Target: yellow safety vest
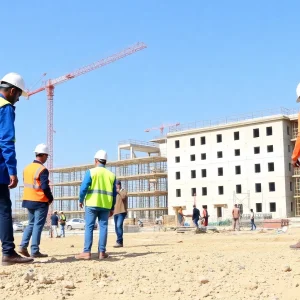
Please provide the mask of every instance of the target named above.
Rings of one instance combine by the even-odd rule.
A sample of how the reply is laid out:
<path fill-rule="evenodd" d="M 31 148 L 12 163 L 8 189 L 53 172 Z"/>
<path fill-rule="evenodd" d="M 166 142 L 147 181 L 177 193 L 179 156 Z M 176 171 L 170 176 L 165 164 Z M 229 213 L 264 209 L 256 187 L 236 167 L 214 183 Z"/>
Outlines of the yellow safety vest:
<path fill-rule="evenodd" d="M 1 97 L 0 98 L 0 107 L 2 107 L 6 105 L 12 105 L 10 102 Z"/>
<path fill-rule="evenodd" d="M 87 192 L 85 199 L 85 205 L 88 207 L 97 207 L 107 209 L 111 209 L 113 205 L 113 191 L 115 179 L 115 175 L 110 171 L 102 167 L 96 167 L 91 169 L 90 168 L 90 173 L 92 182 Z"/>

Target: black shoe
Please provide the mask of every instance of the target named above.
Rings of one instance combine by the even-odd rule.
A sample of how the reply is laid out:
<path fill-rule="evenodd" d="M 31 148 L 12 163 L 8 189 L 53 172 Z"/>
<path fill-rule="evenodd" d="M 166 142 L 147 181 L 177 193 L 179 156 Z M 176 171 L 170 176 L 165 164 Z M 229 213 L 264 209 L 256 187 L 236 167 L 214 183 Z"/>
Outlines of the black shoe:
<path fill-rule="evenodd" d="M 32 258 L 26 258 L 21 256 L 16 253 L 15 254 L 7 256 L 3 256 L 2 259 L 2 265 L 5 266 L 16 264 L 21 264 L 30 263 L 34 261 L 34 259 Z"/>
<path fill-rule="evenodd" d="M 43 254 L 39 252 L 36 253 L 31 255 L 31 257 L 36 258 L 44 258 L 48 257 L 48 254 Z"/>

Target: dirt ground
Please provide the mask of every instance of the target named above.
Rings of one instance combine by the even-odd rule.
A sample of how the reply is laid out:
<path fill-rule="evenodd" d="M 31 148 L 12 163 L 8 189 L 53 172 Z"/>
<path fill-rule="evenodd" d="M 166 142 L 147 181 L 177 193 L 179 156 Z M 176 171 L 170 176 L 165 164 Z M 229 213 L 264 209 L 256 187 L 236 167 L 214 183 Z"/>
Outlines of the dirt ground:
<path fill-rule="evenodd" d="M 111 248 L 115 240 L 114 234 L 109 234 L 108 243 L 108 251 L 111 255 L 110 259 L 103 261 L 97 260 L 96 255 L 91 261 L 76 261 L 73 256 L 82 250 L 83 242 L 83 235 L 69 235 L 64 239 L 53 239 L 43 236 L 41 247 L 41 252 L 46 252 L 51 256 L 46 259 L 36 259 L 32 265 L 0 267 L 0 299 L 48 300 L 61 299 L 102 299 L 173 299 L 237 299 L 300 299 L 300 251 L 290 250 L 289 245 L 297 241 L 300 237 L 300 229 L 294 228 L 283 234 L 278 234 L 274 231 L 263 232 L 257 231 L 226 232 L 201 234 L 187 233 L 181 234 L 174 232 L 148 232 L 125 234 L 125 247 L 118 249 Z M 97 232 L 96 233 L 92 252 L 97 253 Z M 17 235 L 16 244 L 18 245 L 21 237 Z"/>

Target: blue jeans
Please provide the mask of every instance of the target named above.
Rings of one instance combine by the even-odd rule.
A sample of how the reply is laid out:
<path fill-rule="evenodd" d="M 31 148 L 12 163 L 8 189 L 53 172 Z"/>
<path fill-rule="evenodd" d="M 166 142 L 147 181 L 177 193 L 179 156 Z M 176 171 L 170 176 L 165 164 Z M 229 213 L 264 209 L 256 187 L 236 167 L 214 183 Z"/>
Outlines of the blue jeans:
<path fill-rule="evenodd" d="M 12 205 L 10 198 L 10 192 L 8 187 L 9 186 L 4 184 L 0 184 L 0 239 L 2 243 L 2 249 L 3 255 L 7 256 L 15 254 L 14 248 L 15 248 L 13 232 L 12 211 L 11 207 Z"/>
<path fill-rule="evenodd" d="M 196 227 L 198 228 L 200 226 L 198 224 L 199 218 L 195 218 L 197 219 L 193 219 L 193 221 Z"/>
<path fill-rule="evenodd" d="M 117 243 L 123 245 L 123 223 L 127 213 L 119 213 L 121 214 L 114 215 L 115 230 L 117 237 Z"/>
<path fill-rule="evenodd" d="M 41 237 L 42 231 L 46 221 L 49 206 L 47 205 L 48 206 L 44 206 L 37 209 L 27 209 L 28 211 L 28 225 L 25 229 L 20 246 L 22 248 L 27 248 L 29 244 L 30 238 L 31 240 L 31 255 L 35 254 L 39 252 L 39 248 Z"/>
<path fill-rule="evenodd" d="M 251 219 L 251 230 L 256 230 L 256 226 L 254 222 L 254 219 Z"/>
<path fill-rule="evenodd" d="M 91 250 L 93 242 L 93 232 L 96 219 L 98 218 L 99 229 L 99 233 L 98 252 L 105 252 L 106 250 L 107 239 L 108 229 L 108 223 L 109 213 L 111 212 L 104 210 L 98 210 L 93 208 L 87 207 L 86 206 L 85 213 L 85 231 L 84 248 L 83 252 L 91 252 Z"/>
<path fill-rule="evenodd" d="M 65 236 L 65 225 L 60 225 L 60 236 L 66 237 Z"/>

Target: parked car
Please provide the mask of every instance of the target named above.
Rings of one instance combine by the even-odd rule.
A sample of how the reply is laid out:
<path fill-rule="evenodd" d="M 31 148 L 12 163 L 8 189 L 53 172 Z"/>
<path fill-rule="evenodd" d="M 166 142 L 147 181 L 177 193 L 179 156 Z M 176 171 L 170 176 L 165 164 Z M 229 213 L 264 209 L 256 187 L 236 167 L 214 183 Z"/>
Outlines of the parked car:
<path fill-rule="evenodd" d="M 14 222 L 13 225 L 13 229 L 16 233 L 16 231 L 20 231 L 23 232 L 24 231 L 24 227 L 22 223 L 18 222 Z"/>
<path fill-rule="evenodd" d="M 68 230 L 77 229 L 83 229 L 84 231 L 85 227 L 85 220 L 80 218 L 73 218 L 66 222 L 66 227 Z M 94 229 L 97 229 L 98 225 L 97 227 L 97 221 L 94 226 Z"/>

